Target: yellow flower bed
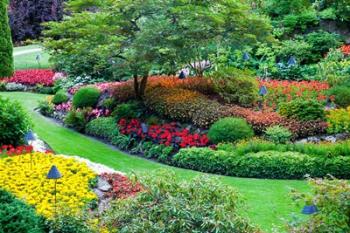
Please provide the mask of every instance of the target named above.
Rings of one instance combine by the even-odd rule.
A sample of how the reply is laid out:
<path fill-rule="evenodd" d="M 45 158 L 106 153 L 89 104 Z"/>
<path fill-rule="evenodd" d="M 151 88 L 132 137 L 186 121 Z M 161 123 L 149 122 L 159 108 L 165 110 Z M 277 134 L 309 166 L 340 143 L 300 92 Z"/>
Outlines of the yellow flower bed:
<path fill-rule="evenodd" d="M 30 154 L 0 159 L 0 187 L 5 189 L 32 205 L 35 206 L 38 213 L 46 217 L 51 217 L 54 213 L 54 187 L 55 181 L 47 179 L 46 176 L 52 165 L 56 165 L 63 177 L 57 180 L 57 210 L 64 209 L 69 209 L 73 213 L 77 212 L 88 202 L 97 198 L 94 192 L 89 189 L 89 181 L 97 175 L 88 168 L 86 164 L 81 163 L 73 159 L 37 152 Z"/>

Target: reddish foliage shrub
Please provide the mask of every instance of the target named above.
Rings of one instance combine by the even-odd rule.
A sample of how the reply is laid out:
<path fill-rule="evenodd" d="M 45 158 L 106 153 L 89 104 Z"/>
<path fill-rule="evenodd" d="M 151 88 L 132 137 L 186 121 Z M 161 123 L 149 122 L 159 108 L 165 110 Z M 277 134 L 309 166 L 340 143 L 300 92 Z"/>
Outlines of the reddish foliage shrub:
<path fill-rule="evenodd" d="M 136 97 L 135 94 L 133 81 L 126 81 L 128 82 L 124 82 L 119 85 L 112 85 L 107 89 L 110 94 L 117 102 L 121 103 L 126 102 Z"/>
<path fill-rule="evenodd" d="M 105 195 L 108 197 L 116 199 L 121 198 L 126 198 L 131 197 L 136 195 L 137 193 L 142 191 L 142 187 L 140 183 L 136 182 L 137 183 L 134 183 L 127 177 L 123 175 L 116 173 L 104 173 L 102 174 L 101 175 L 101 179 L 102 178 L 108 182 L 112 187 L 111 191 L 107 192 Z"/>
<path fill-rule="evenodd" d="M 231 116 L 240 117 L 246 119 L 249 124 L 251 124 L 254 130 L 258 134 L 262 134 L 268 127 L 276 125 L 280 125 L 285 127 L 289 129 L 293 134 L 294 139 L 312 136 L 325 133 L 327 128 L 327 123 L 323 121 L 319 120 L 315 121 L 305 121 L 303 122 L 292 119 L 288 119 L 281 116 L 276 112 L 268 112 L 255 111 L 251 109 L 237 106 L 229 106 L 225 112 L 225 116 Z"/>
<path fill-rule="evenodd" d="M 215 93 L 214 90 L 213 82 L 209 79 L 201 77 L 191 77 L 184 79 L 179 79 L 178 77 L 174 76 L 153 76 L 149 78 L 148 88 L 152 88 L 157 86 L 170 89 L 173 88 L 178 88 L 190 90 L 195 91 L 197 91 L 204 94 L 211 94 Z"/>
<path fill-rule="evenodd" d="M 326 133 L 328 125 L 327 122 L 325 122 L 320 120 L 312 121 L 303 121 L 303 122 L 291 119 L 286 119 L 280 124 L 283 126 L 289 129 L 293 134 L 293 138 L 295 139 L 299 138 L 303 138 L 311 136 L 318 135 Z"/>
<path fill-rule="evenodd" d="M 44 69 L 42 70 L 19 70 L 14 73 L 13 77 L 9 78 L 4 81 L 9 82 L 11 82 L 32 86 L 39 84 L 46 86 L 53 86 L 54 82 L 54 73 L 52 70 Z"/>
<path fill-rule="evenodd" d="M 283 120 L 283 119 L 278 113 L 274 112 L 267 112 L 255 111 L 249 108 L 246 108 L 238 106 L 229 106 L 225 112 L 226 117 L 227 116 L 231 116 L 240 117 L 246 119 L 249 124 L 252 125 L 253 128 L 256 133 L 263 133 L 266 129 L 267 128 L 271 126 L 280 124 Z"/>
<path fill-rule="evenodd" d="M 192 133 L 187 129 L 181 128 L 174 122 L 167 124 L 157 125 L 153 125 L 149 126 L 147 132 L 143 132 L 140 120 L 134 119 L 128 122 L 126 119 L 121 119 L 118 124 L 121 133 L 131 136 L 139 140 L 149 140 L 158 144 L 162 144 L 166 146 L 173 146 L 174 148 L 197 147 L 204 147 L 208 145 L 209 141 L 206 134 L 200 133 Z"/>

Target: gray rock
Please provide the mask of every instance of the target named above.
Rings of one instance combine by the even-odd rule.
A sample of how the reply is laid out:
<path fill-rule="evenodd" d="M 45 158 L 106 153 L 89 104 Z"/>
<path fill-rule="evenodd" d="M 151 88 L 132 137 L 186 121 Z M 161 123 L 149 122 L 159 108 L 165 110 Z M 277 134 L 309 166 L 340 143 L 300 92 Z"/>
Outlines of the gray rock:
<path fill-rule="evenodd" d="M 111 190 L 112 186 L 105 180 L 99 177 L 98 179 L 97 188 L 98 189 L 104 192 L 106 192 L 110 190 Z"/>
<path fill-rule="evenodd" d="M 103 192 L 100 190 L 96 188 L 92 190 L 94 191 L 94 192 L 97 196 L 99 200 L 102 200 L 104 197 L 104 192 Z"/>
<path fill-rule="evenodd" d="M 321 138 L 325 141 L 335 143 L 337 140 L 338 139 L 334 136 L 328 136 Z"/>

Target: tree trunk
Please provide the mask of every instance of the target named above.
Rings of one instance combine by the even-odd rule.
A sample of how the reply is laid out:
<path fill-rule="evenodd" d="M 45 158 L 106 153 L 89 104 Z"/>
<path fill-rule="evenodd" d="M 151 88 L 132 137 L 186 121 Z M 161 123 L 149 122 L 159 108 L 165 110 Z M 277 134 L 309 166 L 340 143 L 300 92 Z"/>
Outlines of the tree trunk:
<path fill-rule="evenodd" d="M 134 80 L 134 87 L 135 95 L 137 99 L 142 100 L 144 96 L 146 87 L 147 85 L 148 79 L 148 75 L 143 76 L 140 82 L 137 75 L 135 75 L 133 76 Z"/>

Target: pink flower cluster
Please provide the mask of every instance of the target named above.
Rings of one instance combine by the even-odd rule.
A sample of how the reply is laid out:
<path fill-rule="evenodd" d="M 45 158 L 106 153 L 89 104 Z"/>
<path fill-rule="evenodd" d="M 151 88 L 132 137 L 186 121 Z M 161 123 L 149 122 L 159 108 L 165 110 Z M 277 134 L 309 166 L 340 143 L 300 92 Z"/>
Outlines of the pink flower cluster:
<path fill-rule="evenodd" d="M 113 88 L 117 86 L 121 85 L 126 82 L 104 82 L 102 83 L 97 83 L 93 85 L 81 85 L 73 87 L 68 90 L 69 94 L 73 95 L 81 88 L 89 86 L 90 87 L 95 87 L 101 91 L 101 92 L 105 92 L 108 91 L 108 92 Z"/>
<path fill-rule="evenodd" d="M 206 134 L 192 133 L 187 129 L 179 128 L 175 122 L 159 125 L 152 125 L 148 127 L 147 132 L 143 132 L 141 122 L 137 119 L 133 119 L 129 122 L 125 119 L 121 119 L 118 124 L 122 134 L 130 135 L 138 139 L 142 140 L 146 139 L 150 140 L 159 144 L 163 144 L 167 146 L 173 146 L 178 148 L 193 147 L 203 147 L 208 146 L 209 142 L 208 138 Z"/>
<path fill-rule="evenodd" d="M 53 86 L 54 82 L 54 78 L 53 78 L 55 74 L 52 70 L 48 69 L 34 69 L 32 70 L 19 70 L 15 72 L 13 76 L 5 80 L 7 82 L 12 82 L 21 84 L 25 85 L 34 86 L 38 84 L 46 86 Z"/>
<path fill-rule="evenodd" d="M 110 112 L 111 114 L 110 110 L 106 109 L 93 109 L 93 110 L 89 112 L 88 117 L 91 119 L 102 117 L 106 117 L 110 116 Z"/>
<path fill-rule="evenodd" d="M 66 103 L 62 103 L 58 105 L 55 105 L 55 111 L 59 111 L 66 112 L 70 111 L 72 107 L 72 102 L 68 102 Z"/>

